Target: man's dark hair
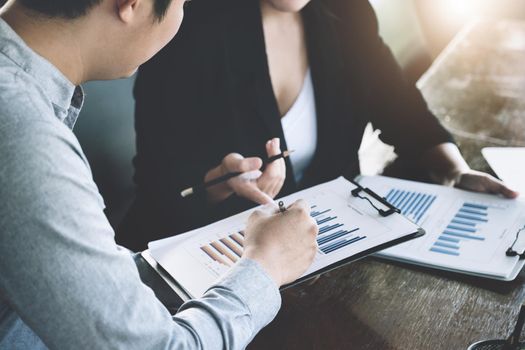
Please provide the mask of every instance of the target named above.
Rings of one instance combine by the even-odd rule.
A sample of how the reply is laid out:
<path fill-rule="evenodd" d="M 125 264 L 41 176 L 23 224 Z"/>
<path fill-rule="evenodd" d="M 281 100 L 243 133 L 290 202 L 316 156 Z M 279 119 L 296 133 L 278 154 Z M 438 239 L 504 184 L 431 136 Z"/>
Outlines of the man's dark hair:
<path fill-rule="evenodd" d="M 18 0 L 24 7 L 46 16 L 53 17 L 59 17 L 69 19 L 74 19 L 82 16 L 88 13 L 91 8 L 99 4 L 103 0 Z M 172 0 L 154 0 L 154 10 L 155 16 L 159 21 L 163 18 L 167 11 Z"/>

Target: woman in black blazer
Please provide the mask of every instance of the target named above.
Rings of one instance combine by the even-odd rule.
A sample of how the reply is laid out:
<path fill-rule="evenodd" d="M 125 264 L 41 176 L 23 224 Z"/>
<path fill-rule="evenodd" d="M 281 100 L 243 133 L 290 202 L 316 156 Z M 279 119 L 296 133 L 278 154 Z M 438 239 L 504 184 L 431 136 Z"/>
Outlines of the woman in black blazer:
<path fill-rule="evenodd" d="M 140 70 L 135 87 L 137 147 L 135 165 L 136 199 L 117 233 L 117 240 L 132 249 L 144 249 L 147 242 L 198 227 L 248 208 L 271 197 L 280 196 L 342 176 L 352 178 L 359 174 L 358 150 L 366 124 L 370 122 L 381 131 L 381 140 L 394 146 L 397 154 L 407 162 L 422 166 L 432 180 L 474 190 L 516 195 L 495 179 L 472 170 L 465 163 L 449 134 L 429 111 L 419 91 L 406 81 L 394 58 L 379 36 L 377 18 L 367 0 L 194 0 L 187 8 L 183 26 L 175 40 Z M 254 170 L 260 166 L 260 159 L 242 160 L 241 155 L 224 157 L 232 153 L 263 158 L 279 152 L 279 144 L 267 145 L 268 140 L 280 138 L 280 148 L 288 149 L 280 119 L 291 106 L 301 87 L 296 77 L 309 69 L 314 92 L 316 127 L 315 151 L 297 183 L 290 159 L 272 166 L 263 185 L 255 181 L 226 183 L 207 193 L 183 199 L 180 195 L 182 189 L 235 169 Z M 287 50 L 285 38 L 296 36 Z"/>

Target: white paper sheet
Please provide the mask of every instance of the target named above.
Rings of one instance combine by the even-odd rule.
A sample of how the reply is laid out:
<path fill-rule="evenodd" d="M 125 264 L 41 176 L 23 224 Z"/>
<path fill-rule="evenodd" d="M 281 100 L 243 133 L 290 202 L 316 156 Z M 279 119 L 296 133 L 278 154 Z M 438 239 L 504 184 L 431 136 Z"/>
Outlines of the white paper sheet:
<path fill-rule="evenodd" d="M 380 256 L 441 269 L 449 270 L 503 280 L 513 280 L 525 262 L 517 257 L 507 257 L 505 253 L 515 238 L 517 232 L 525 223 L 525 203 L 521 201 L 506 199 L 492 195 L 475 193 L 452 188 L 378 176 L 360 178 L 360 184 L 371 188 L 402 210 L 403 214 L 421 226 L 427 233 L 423 238 L 405 243 L 383 251 L 377 254 Z M 521 253 L 525 247 L 525 231 L 515 248 Z"/>
<path fill-rule="evenodd" d="M 487 162 L 498 176 L 501 179 L 511 188 L 519 192 L 521 198 L 525 198 L 525 148 L 521 147 L 489 147 L 482 149 L 482 153 Z"/>
<path fill-rule="evenodd" d="M 416 233 L 419 227 L 399 214 L 383 217 L 365 200 L 351 196 L 351 191 L 356 186 L 342 178 L 335 180 L 297 193 L 282 199 L 287 205 L 300 198 L 306 199 L 312 207 L 312 215 L 318 222 L 320 233 L 318 238 L 319 250 L 313 263 L 304 276 L 309 275 L 347 258 L 390 241 Z M 222 275 L 228 271 L 242 252 L 243 237 L 241 233 L 249 216 L 252 211 L 248 211 L 216 223 L 178 236 L 150 243 L 149 248 L 154 259 L 192 296 L 199 297 Z"/>

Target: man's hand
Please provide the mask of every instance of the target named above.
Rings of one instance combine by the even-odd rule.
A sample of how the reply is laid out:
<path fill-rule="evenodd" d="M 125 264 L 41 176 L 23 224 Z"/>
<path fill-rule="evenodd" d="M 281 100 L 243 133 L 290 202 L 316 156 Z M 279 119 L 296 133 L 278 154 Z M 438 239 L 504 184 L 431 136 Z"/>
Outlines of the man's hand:
<path fill-rule="evenodd" d="M 233 178 L 224 183 L 213 186 L 207 189 L 208 199 L 211 203 L 216 203 L 224 200 L 234 193 L 258 204 L 265 204 L 272 203 L 272 199 L 278 194 L 284 183 L 286 172 L 285 162 L 282 158 L 267 165 L 263 172 L 260 170 L 264 162 L 258 157 L 245 158 L 241 155 L 236 153 L 231 153 L 225 157 L 219 166 L 209 171 L 206 175 L 204 181 L 206 182 L 229 173 L 240 172 L 243 174 Z M 269 157 L 280 154 L 280 139 L 276 138 L 267 142 L 266 146 L 266 150 Z"/>
<path fill-rule="evenodd" d="M 305 201 L 300 200 L 291 205 L 284 213 L 277 212 L 275 207 L 268 206 L 262 210 L 257 210 L 250 216 L 245 233 L 244 251 L 243 256 L 258 262 L 279 286 L 293 282 L 303 274 L 310 266 L 316 254 L 318 246 L 316 240 L 318 229 L 316 222 L 310 215 L 310 208 Z"/>

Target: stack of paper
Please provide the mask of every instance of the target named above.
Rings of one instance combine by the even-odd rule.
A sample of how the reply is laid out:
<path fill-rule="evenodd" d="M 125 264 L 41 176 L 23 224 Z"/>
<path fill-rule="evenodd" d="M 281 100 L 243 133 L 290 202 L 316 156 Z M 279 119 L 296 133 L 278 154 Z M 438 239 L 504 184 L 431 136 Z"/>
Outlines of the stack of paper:
<path fill-rule="evenodd" d="M 378 255 L 382 257 L 413 263 L 430 267 L 503 280 L 511 280 L 515 278 L 525 263 L 517 257 L 506 257 L 506 251 L 512 244 L 518 232 L 525 224 L 525 202 L 506 199 L 497 196 L 470 192 L 442 186 L 414 182 L 378 176 L 360 178 L 359 183 L 374 190 L 395 206 L 401 210 L 402 214 L 423 228 L 427 234 L 422 238 L 382 251 Z M 525 248 L 525 232 L 523 232 L 514 247 L 520 254 Z"/>
<path fill-rule="evenodd" d="M 387 247 L 419 236 L 423 233 L 418 226 L 398 213 L 384 217 L 366 200 L 354 197 L 350 192 L 358 186 L 342 178 L 290 195 L 282 199 L 287 206 L 297 199 L 305 199 L 311 206 L 311 216 L 316 220 L 319 227 L 319 234 L 317 239 L 319 250 L 312 265 L 299 281 L 304 280 Z M 199 297 L 221 276 L 227 272 L 240 258 L 243 252 L 245 223 L 252 211 L 251 210 L 207 226 L 175 237 L 149 243 L 151 256 L 185 291 L 190 297 Z"/>

